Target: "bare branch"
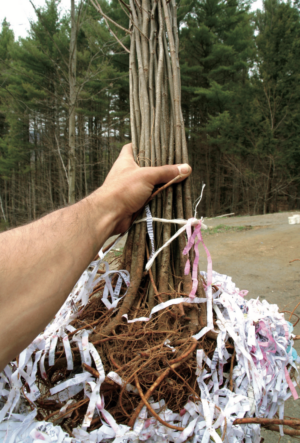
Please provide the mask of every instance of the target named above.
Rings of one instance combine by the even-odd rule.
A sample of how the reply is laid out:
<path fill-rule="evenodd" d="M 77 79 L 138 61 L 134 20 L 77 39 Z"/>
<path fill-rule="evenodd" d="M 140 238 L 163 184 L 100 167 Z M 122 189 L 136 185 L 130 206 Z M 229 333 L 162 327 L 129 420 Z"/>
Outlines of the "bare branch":
<path fill-rule="evenodd" d="M 90 0 L 93 5 L 100 13 L 102 15 L 104 19 L 109 21 L 117 27 L 125 32 L 130 35 L 131 35 L 131 31 L 123 27 L 117 23 L 104 13 L 100 5 L 97 0 Z M 109 27 L 107 23 L 106 21 L 107 26 Z M 109 28 L 110 30 L 112 29 L 110 28 Z M 116 38 L 115 34 L 114 35 Z M 129 52 L 128 49 L 127 51 Z"/>
<path fill-rule="evenodd" d="M 64 163 L 63 159 L 61 155 L 59 144 L 59 143 L 56 133 L 55 134 L 55 138 L 56 140 L 58 153 L 65 173 L 67 183 L 69 186 L 69 180 L 65 164 Z"/>

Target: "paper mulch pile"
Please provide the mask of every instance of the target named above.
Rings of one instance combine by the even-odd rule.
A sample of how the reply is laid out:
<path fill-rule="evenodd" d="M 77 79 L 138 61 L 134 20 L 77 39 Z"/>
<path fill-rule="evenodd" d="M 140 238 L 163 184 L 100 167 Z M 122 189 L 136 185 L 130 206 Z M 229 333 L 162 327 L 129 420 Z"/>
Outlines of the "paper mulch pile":
<path fill-rule="evenodd" d="M 91 343 L 93 329 L 88 324 L 94 319 L 112 313 L 126 292 L 130 276 L 124 271 L 117 271 L 119 280 L 113 280 L 114 271 L 110 271 L 106 263 L 106 273 L 98 276 L 97 272 L 104 256 L 100 260 L 93 262 L 84 273 L 55 318 L 37 338 L 20 355 L 18 361 L 11 362 L 0 375 L 0 441 L 9 443 L 20 442 L 110 442 L 119 443 L 144 441 L 153 442 L 231 442 L 260 443 L 260 424 L 234 425 L 236 418 L 253 417 L 284 418 L 284 403 L 291 396 L 298 397 L 295 389 L 298 357 L 293 347 L 293 327 L 278 310 L 278 306 L 258 299 L 244 300 L 245 291 L 240 291 L 228 276 L 209 271 L 211 276 L 201 272 L 204 283 L 212 279 L 212 285 L 206 285 L 206 294 L 211 293 L 211 304 L 202 298 L 180 298 L 180 301 L 208 308 L 207 317 L 213 318 L 215 329 L 219 330 L 216 340 L 208 339 L 200 332 L 192 338 L 180 336 L 180 326 L 176 323 L 178 331 L 161 337 L 157 318 L 179 302 L 178 298 L 156 305 L 149 318 L 135 318 L 148 310 L 142 308 L 130 314 L 136 322 L 126 321 L 115 336 Z M 101 283 L 104 289 L 101 300 L 93 295 Z M 139 411 L 131 426 L 127 425 L 135 412 Z M 82 322 L 82 312 L 86 313 Z"/>

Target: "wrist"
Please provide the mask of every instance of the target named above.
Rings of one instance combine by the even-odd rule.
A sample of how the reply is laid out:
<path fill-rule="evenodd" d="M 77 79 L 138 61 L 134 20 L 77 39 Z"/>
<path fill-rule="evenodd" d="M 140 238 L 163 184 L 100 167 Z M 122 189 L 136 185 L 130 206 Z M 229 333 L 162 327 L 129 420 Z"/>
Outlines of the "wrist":
<path fill-rule="evenodd" d="M 86 203 L 89 216 L 89 222 L 90 232 L 94 232 L 94 235 L 99 242 L 100 246 L 111 236 L 115 234 L 116 228 L 121 218 L 118 209 L 118 205 L 114 196 L 109 193 L 102 186 L 95 191 L 83 200 Z"/>

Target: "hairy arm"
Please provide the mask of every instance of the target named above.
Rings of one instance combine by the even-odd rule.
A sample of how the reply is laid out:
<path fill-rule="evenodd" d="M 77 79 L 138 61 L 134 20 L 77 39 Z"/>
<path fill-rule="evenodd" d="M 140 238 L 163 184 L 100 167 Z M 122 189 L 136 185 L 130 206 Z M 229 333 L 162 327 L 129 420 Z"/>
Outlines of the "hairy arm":
<path fill-rule="evenodd" d="M 130 225 L 132 215 L 142 207 L 151 194 L 154 186 L 161 183 L 166 183 L 182 173 L 186 178 L 192 170 L 188 165 L 149 168 L 139 168 L 133 160 L 131 144 L 125 145 L 102 187 L 78 203 L 54 212 L 31 224 L 0 234 L 0 371 L 27 346 L 40 333 L 53 317 L 64 302 L 82 273 L 93 259 L 107 239 L 114 234 L 125 232 Z"/>

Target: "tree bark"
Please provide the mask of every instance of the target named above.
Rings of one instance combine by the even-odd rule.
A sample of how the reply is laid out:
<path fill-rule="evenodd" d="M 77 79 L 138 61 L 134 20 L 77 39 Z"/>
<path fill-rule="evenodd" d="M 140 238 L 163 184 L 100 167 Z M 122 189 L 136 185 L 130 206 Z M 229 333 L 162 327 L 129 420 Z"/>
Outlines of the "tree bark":
<path fill-rule="evenodd" d="M 189 163 L 181 103 L 181 90 L 176 0 L 142 0 L 141 2 L 130 0 L 131 15 L 130 20 L 131 37 L 129 67 L 130 107 L 130 124 L 134 158 L 141 167 L 150 165 L 157 166 L 164 164 Z M 137 293 L 141 285 L 149 287 L 146 298 L 146 305 L 149 310 L 157 303 L 156 295 L 158 290 L 160 299 L 165 301 L 175 296 L 174 288 L 183 283 L 181 290 L 189 295 L 192 285 L 191 275 L 184 275 L 186 259 L 182 254 L 185 243 L 185 235 L 181 235 L 175 244 L 164 249 L 156 260 L 151 271 L 151 282 L 145 282 L 150 276 L 143 273 L 147 250 L 151 250 L 145 224 L 132 227 L 124 252 L 125 268 L 130 271 L 131 285 L 119 311 L 112 321 L 102 330 L 105 335 L 110 335 L 121 321 L 122 315 L 127 314 L 134 305 Z M 179 218 L 188 219 L 192 217 L 192 207 L 190 183 L 187 179 L 184 185 L 178 184 L 156 197 L 151 204 L 152 215 L 158 218 L 170 219 Z M 155 248 L 157 249 L 171 238 L 171 223 L 155 223 L 154 228 Z M 193 312 L 193 328 L 187 328 L 191 331 L 198 326 L 198 312 Z M 164 315 L 160 319 L 160 324 L 164 327 Z M 173 277 L 173 269 L 178 276 Z"/>
<path fill-rule="evenodd" d="M 75 0 L 71 0 L 71 35 L 70 42 L 69 65 L 69 148 L 68 171 L 68 200 L 69 204 L 75 203 L 75 188 L 76 166 L 76 102 L 77 95 L 76 80 L 77 56 L 77 30 L 75 10 Z"/>

